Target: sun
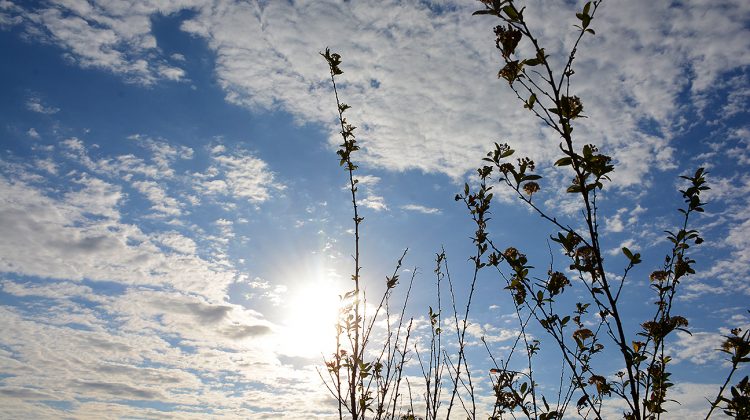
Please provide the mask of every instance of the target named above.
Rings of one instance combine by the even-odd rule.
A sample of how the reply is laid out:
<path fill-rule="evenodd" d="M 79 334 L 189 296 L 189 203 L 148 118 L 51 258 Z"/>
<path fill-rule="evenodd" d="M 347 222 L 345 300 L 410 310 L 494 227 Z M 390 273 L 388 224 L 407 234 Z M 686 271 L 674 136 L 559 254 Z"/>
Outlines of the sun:
<path fill-rule="evenodd" d="M 335 351 L 335 326 L 338 318 L 341 290 L 337 287 L 335 282 L 322 275 L 316 275 L 290 290 L 283 321 L 284 329 L 283 352 L 289 355 L 304 357 L 328 356 Z"/>

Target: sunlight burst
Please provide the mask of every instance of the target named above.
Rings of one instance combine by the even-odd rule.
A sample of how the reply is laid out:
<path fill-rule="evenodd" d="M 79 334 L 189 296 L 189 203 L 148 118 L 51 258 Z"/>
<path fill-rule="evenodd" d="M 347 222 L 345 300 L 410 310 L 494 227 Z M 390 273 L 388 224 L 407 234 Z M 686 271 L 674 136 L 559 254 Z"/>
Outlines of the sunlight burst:
<path fill-rule="evenodd" d="M 336 287 L 334 282 L 322 275 L 317 275 L 299 286 L 292 291 L 288 304 L 284 323 L 287 329 L 283 346 L 285 352 L 298 356 L 307 357 L 326 356 L 335 351 L 335 328 L 340 303 L 339 298 L 340 290 Z"/>

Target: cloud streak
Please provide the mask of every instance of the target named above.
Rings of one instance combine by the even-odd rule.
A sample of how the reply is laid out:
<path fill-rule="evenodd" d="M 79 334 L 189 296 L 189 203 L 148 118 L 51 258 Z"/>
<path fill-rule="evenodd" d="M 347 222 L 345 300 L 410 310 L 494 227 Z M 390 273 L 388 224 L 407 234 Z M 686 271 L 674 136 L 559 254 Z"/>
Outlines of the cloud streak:
<path fill-rule="evenodd" d="M 354 107 L 350 119 L 357 121 L 367 163 L 393 170 L 417 169 L 458 178 L 475 166 L 490 141 L 508 139 L 521 152 L 542 160 L 553 159 L 556 140 L 539 130 L 539 124 L 523 111 L 494 76 L 500 63 L 492 42 L 491 27 L 497 22 L 470 16 L 477 5 L 449 1 L 443 7 L 432 9 L 422 3 L 320 1 L 306 4 L 184 1 L 177 2 L 63 3 L 40 9 L 7 8 L 5 14 L 22 18 L 26 30 L 65 49 L 73 61 L 85 67 L 96 66 L 144 83 L 183 77 L 178 68 L 167 67 L 159 53 L 148 16 L 190 9 L 197 13 L 180 26 L 183 31 L 207 40 L 209 48 L 217 55 L 216 74 L 228 101 L 256 109 L 285 109 L 304 122 L 329 123 L 333 116 L 325 66 L 316 53 L 327 45 L 344 54 L 344 74 L 340 93 Z M 587 78 L 574 78 L 576 93 L 583 98 L 588 119 L 579 124 L 580 135 L 605 147 L 621 163 L 615 181 L 622 186 L 634 185 L 658 170 L 674 167 L 672 139 L 689 128 L 686 117 L 698 115 L 711 95 L 709 87 L 725 84 L 725 76 L 750 64 L 750 34 L 746 25 L 750 11 L 745 3 L 725 0 L 717 4 L 694 0 L 675 4 L 641 1 L 606 3 L 597 22 L 605 29 L 586 41 L 578 57 L 578 72 Z M 548 22 L 571 14 L 566 6 L 538 0 L 528 2 L 529 15 Z M 539 25 L 542 43 L 570 45 L 574 34 L 567 25 Z M 749 91 L 747 80 L 735 80 L 735 92 Z M 683 94 L 692 100 L 693 107 L 680 105 Z"/>

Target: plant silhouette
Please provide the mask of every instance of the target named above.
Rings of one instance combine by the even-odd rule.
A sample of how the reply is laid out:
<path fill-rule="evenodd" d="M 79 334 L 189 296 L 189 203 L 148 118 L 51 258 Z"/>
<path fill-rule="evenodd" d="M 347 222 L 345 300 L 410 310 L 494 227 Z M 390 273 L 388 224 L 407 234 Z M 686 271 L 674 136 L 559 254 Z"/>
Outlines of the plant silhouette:
<path fill-rule="evenodd" d="M 363 221 L 357 209 L 357 181 L 352 157 L 359 149 L 352 126 L 344 116 L 349 106 L 340 101 L 335 79 L 343 74 L 341 56 L 326 49 L 322 55 L 328 63 L 343 141 L 337 153 L 348 176 L 354 223 L 354 252 L 353 289 L 344 294 L 335 352 L 326 362 L 328 376 L 320 374 L 337 403 L 339 418 L 365 419 L 522 418 L 543 420 L 569 418 L 605 418 L 604 404 L 612 401 L 620 403 L 624 420 L 660 419 L 670 398 L 672 359 L 666 342 L 675 331 L 689 332 L 687 319 L 672 311 L 683 280 L 695 272 L 692 251 L 704 241 L 691 224 L 695 216 L 705 211 L 701 194 L 708 189 L 707 173 L 702 167 L 682 177 L 680 220 L 677 227 L 666 232 L 669 249 L 648 279 L 656 309 L 633 330 L 625 320 L 628 309 L 620 299 L 635 265 L 644 264 L 640 254 L 623 247 L 624 268 L 605 263 L 599 228 L 607 216 L 600 214 L 597 199 L 606 189 L 615 166 L 612 159 L 593 144 L 578 144 L 573 133 L 578 120 L 585 117 L 583 100 L 575 94 L 573 80 L 577 52 L 584 38 L 597 35 L 592 25 L 603 0 L 590 1 L 574 14 L 576 35 L 560 69 L 555 68 L 525 16 L 526 9 L 517 0 L 480 0 L 482 7 L 473 14 L 499 19 L 494 34 L 500 60 L 498 77 L 504 79 L 523 107 L 559 137 L 559 157 L 553 165 L 567 172 L 570 181 L 560 193 L 575 198 L 582 208 L 580 218 L 566 222 L 533 199 L 546 185 L 531 157 L 515 158 L 515 150 L 508 144 L 496 142 L 477 171 L 477 183 L 467 184 L 454 199 L 464 205 L 474 225 L 472 271 L 465 285 L 469 291 L 464 305 L 458 304 L 445 250 L 436 253 L 436 304 L 427 309 L 430 331 L 426 346 L 409 345 L 414 319 L 404 316 L 413 275 L 393 329 L 388 321 L 385 344 L 370 361 L 367 352 L 376 316 L 390 317 L 391 293 L 399 282 L 398 273 L 406 252 L 401 256 L 392 275 L 386 277 L 386 289 L 375 312 L 367 320 L 363 315 L 364 298 L 360 282 L 360 225 Z M 495 366 L 489 367 L 494 403 L 488 416 L 478 406 L 477 388 L 466 353 L 466 336 L 478 275 L 487 270 L 511 295 L 519 334 L 503 358 L 496 358 L 488 342 L 483 343 Z M 552 247 L 547 270 L 537 270 L 524 252 L 513 244 L 504 244 L 489 232 L 495 189 L 506 189 L 556 231 L 549 239 L 566 259 L 562 264 L 554 262 Z M 734 375 L 750 358 L 750 333 L 735 329 L 715 346 L 728 355 L 731 367 L 715 398 L 708 402 L 707 419 L 719 411 L 736 418 L 750 418 L 750 388 L 747 375 L 734 386 L 729 386 Z M 423 416 L 417 418 L 410 384 L 407 380 L 408 394 L 401 393 L 405 364 L 412 350 L 420 366 Z M 557 383 L 538 383 L 536 358 L 547 345 L 557 356 L 561 369 Z M 445 345 L 448 326 L 457 349 L 449 353 Z M 573 310 L 560 302 L 563 296 L 577 297 Z M 446 282 L 451 297 L 447 306 L 441 294 Z M 512 358 L 521 358 L 524 369 L 512 369 Z M 537 338 L 528 331 L 534 326 L 545 333 Z M 596 362 L 605 355 L 616 368 Z"/>

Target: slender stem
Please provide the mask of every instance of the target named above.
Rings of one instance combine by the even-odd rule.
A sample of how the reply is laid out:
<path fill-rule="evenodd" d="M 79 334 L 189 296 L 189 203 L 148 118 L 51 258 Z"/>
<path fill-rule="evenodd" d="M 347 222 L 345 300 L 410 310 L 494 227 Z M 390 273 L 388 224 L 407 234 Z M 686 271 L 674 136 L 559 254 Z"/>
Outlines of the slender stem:
<path fill-rule="evenodd" d="M 354 293 L 355 304 L 354 307 L 354 318 L 355 324 L 354 333 L 352 361 L 350 369 L 349 390 L 350 407 L 353 420 L 359 420 L 359 408 L 357 402 L 357 388 L 361 383 L 361 379 L 357 380 L 359 376 L 357 371 L 361 360 L 360 335 L 360 318 L 359 314 L 361 305 L 360 294 L 360 242 L 359 227 L 362 220 L 359 216 L 356 195 L 357 188 L 353 172 L 355 167 L 347 153 L 346 158 L 346 163 L 349 181 L 349 187 L 354 215 L 355 233 L 354 275 L 352 277 L 355 284 Z M 330 66 L 330 74 L 339 114 L 339 121 L 341 128 L 341 133 L 345 143 L 349 141 L 343 115 L 344 110 L 341 105 L 335 80 L 335 74 L 333 66 Z"/>

